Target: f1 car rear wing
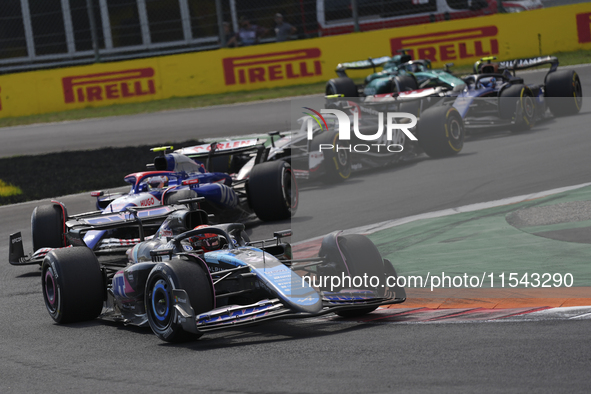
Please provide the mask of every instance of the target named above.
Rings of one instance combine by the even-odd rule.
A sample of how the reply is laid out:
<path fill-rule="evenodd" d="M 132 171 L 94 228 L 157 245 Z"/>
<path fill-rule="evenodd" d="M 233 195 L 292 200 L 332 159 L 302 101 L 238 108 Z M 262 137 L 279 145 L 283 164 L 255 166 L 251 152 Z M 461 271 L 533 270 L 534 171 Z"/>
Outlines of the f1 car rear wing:
<path fill-rule="evenodd" d="M 392 58 L 388 56 L 377 58 L 368 58 L 367 60 L 363 60 L 351 62 L 341 63 L 337 65 L 336 72 L 339 77 L 347 77 L 345 70 L 359 70 L 373 68 L 375 73 L 375 68 L 384 64 L 392 60 Z"/>
<path fill-rule="evenodd" d="M 557 58 L 553 56 L 540 56 L 540 57 L 516 59 L 498 62 L 498 66 L 499 70 L 509 70 L 515 76 L 517 70 L 523 70 L 548 64 L 551 65 L 549 73 L 556 71 L 559 64 L 559 62 Z M 479 59 L 476 63 L 475 61 L 474 67 L 475 73 L 477 73 L 480 65 L 486 62 L 490 63 L 497 58 L 491 56 Z"/>
<path fill-rule="evenodd" d="M 347 77 L 346 71 L 347 69 L 352 70 L 358 70 L 372 68 L 375 73 L 375 68 L 390 62 L 397 66 L 413 60 L 410 49 L 401 49 L 396 52 L 400 53 L 391 57 L 387 56 L 376 58 L 369 58 L 366 60 L 362 60 L 353 62 L 341 63 L 337 65 L 336 72 L 339 77 Z"/>
<path fill-rule="evenodd" d="M 191 157 L 207 156 L 212 150 L 216 153 L 233 151 L 231 153 L 245 149 L 249 149 L 258 144 L 258 138 L 248 138 L 250 139 L 230 140 L 203 144 L 179 149 L 174 152 L 179 153 Z"/>
<path fill-rule="evenodd" d="M 257 163 L 264 159 L 262 156 L 265 149 L 264 142 L 259 140 L 258 138 L 249 138 L 251 139 L 231 140 L 198 145 L 177 150 L 174 152 L 184 155 L 193 159 L 204 159 L 208 160 L 215 156 L 235 155 L 237 154 L 253 152 L 257 151 Z"/>
<path fill-rule="evenodd" d="M 558 68 L 559 62 L 557 58 L 553 56 L 544 56 L 542 57 L 528 58 L 511 60 L 500 62 L 499 63 L 500 66 L 512 70 L 514 75 L 516 70 L 523 70 L 543 65 L 550 64 L 551 67 L 549 72 L 554 72 Z"/>
<path fill-rule="evenodd" d="M 219 141 L 211 143 L 198 145 L 177 150 L 174 152 L 184 155 L 193 159 L 209 159 L 213 157 L 251 153 L 256 154 L 255 164 L 261 163 L 266 160 L 267 149 L 266 142 L 267 140 L 273 148 L 278 137 L 281 138 L 282 134 L 276 131 L 267 133 L 270 137 L 266 140 L 263 138 L 249 138 L 233 140 Z"/>

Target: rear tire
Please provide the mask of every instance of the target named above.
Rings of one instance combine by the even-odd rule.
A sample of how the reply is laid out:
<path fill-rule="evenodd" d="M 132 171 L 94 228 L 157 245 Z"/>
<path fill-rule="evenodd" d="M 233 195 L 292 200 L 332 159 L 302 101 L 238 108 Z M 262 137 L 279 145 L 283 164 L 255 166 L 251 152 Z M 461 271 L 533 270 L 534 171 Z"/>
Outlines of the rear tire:
<path fill-rule="evenodd" d="M 345 97 L 359 97 L 359 95 L 356 84 L 351 78 L 345 77 L 341 77 L 339 78 L 335 78 L 328 81 L 325 92 L 327 96 L 332 95 L 339 95 L 341 94 Z"/>
<path fill-rule="evenodd" d="M 50 251 L 46 256 L 42 265 L 42 288 L 45 304 L 50 315 L 54 321 L 60 324 L 92 320 L 99 316 L 102 310 L 106 289 L 100 265 L 94 253 L 88 247 L 73 247 Z"/>
<path fill-rule="evenodd" d="M 548 99 L 548 106 L 555 116 L 560 116 L 573 115 L 578 113 L 582 106 L 583 99 L 581 82 L 577 73 L 573 70 L 560 70 L 549 74 L 546 78 L 545 89 L 545 94 Z"/>
<path fill-rule="evenodd" d="M 509 87 L 501 91 L 499 97 L 499 115 L 501 119 L 509 119 L 517 122 L 509 128 L 513 131 L 525 131 L 531 129 L 535 124 L 535 118 L 536 108 L 534 96 L 530 88 L 524 85 L 518 84 Z M 521 114 L 521 119 L 517 119 L 517 108 L 520 108 Z"/>
<path fill-rule="evenodd" d="M 31 219 L 32 237 L 34 252 L 41 248 L 60 248 L 65 247 L 64 232 L 64 227 L 65 219 L 60 204 L 49 204 L 45 205 L 37 206 L 33 211 Z"/>
<path fill-rule="evenodd" d="M 290 164 L 282 160 L 260 163 L 254 166 L 250 174 L 248 182 L 248 187 L 249 201 L 256 215 L 263 221 L 270 221 L 290 219 L 297 212 L 299 198 L 297 184 L 292 170 Z"/>
<path fill-rule="evenodd" d="M 182 289 L 187 293 L 190 304 L 194 311 L 196 316 L 202 313 L 210 311 L 214 308 L 214 293 L 210 276 L 202 264 L 186 256 L 180 256 L 165 263 L 159 263 L 151 272 L 146 282 L 145 299 L 149 325 L 154 333 L 162 340 L 168 342 L 179 342 L 198 339 L 201 335 L 187 332 L 183 330 L 176 311 L 173 306 L 173 289 Z"/>
<path fill-rule="evenodd" d="M 394 78 L 394 82 L 396 86 L 398 92 L 402 92 L 416 90 L 418 89 L 418 84 L 416 78 L 412 75 L 399 75 Z"/>
<path fill-rule="evenodd" d="M 458 111 L 454 107 L 437 106 L 425 110 L 419 120 L 418 125 L 418 142 L 428 156 L 435 158 L 447 157 L 459 153 L 463 147 L 465 132 L 463 121 Z"/>

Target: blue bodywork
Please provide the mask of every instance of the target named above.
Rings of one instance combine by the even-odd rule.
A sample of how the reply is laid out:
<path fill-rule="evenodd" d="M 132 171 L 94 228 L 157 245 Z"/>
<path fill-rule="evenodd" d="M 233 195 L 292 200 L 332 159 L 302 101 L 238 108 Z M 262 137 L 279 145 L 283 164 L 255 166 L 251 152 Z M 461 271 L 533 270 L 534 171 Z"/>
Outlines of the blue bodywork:
<path fill-rule="evenodd" d="M 283 256 L 273 254 L 267 249 L 254 247 L 244 232 L 244 225 L 235 223 L 190 230 L 185 232 L 169 232 L 172 223 L 188 214 L 181 210 L 171 214 L 152 239 L 138 244 L 128 253 L 129 265 L 113 274 L 111 297 L 116 308 L 103 314 L 103 318 L 121 320 L 133 325 L 147 325 L 146 313 L 161 321 L 170 318 L 181 325 L 184 331 L 199 334 L 212 330 L 233 327 L 283 317 L 312 317 L 338 310 L 368 307 L 372 309 L 382 304 L 404 302 L 406 295 L 402 288 L 397 295 L 378 295 L 379 291 L 347 289 L 329 292 L 314 287 L 288 266 Z M 196 313 L 190 303 L 187 288 L 174 287 L 166 291 L 162 281 L 150 282 L 150 277 L 159 271 L 171 277 L 175 277 L 173 266 L 181 254 L 185 261 L 190 261 L 207 269 L 206 276 L 212 280 L 213 309 Z M 208 232 L 215 233 L 226 240 L 223 249 L 205 252 L 198 248 L 188 251 L 184 246 L 189 246 L 194 236 Z M 170 293 L 168 297 L 161 298 L 159 307 L 155 305 L 154 295 L 157 291 Z M 337 242 L 338 234 L 334 233 L 323 240 L 323 245 Z M 232 294 L 248 294 L 248 296 L 230 301 L 223 295 Z M 279 240 L 270 249 L 281 247 Z M 148 287 L 152 282 L 153 290 Z"/>

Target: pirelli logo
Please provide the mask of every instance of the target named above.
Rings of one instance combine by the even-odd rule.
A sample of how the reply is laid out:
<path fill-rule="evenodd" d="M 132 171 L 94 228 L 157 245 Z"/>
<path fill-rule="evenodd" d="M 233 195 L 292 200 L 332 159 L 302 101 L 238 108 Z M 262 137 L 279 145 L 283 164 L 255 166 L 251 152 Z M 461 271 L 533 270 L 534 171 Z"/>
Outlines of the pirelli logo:
<path fill-rule="evenodd" d="M 320 59 L 321 51 L 319 48 L 308 48 L 291 51 L 277 52 L 248 56 L 234 57 L 229 57 L 222 60 L 224 73 L 225 85 L 249 84 L 268 81 L 303 78 L 322 75 L 322 71 Z"/>
<path fill-rule="evenodd" d="M 577 26 L 578 40 L 579 43 L 591 43 L 591 12 L 588 13 L 582 13 L 576 15 Z"/>
<path fill-rule="evenodd" d="M 420 59 L 428 59 L 432 61 L 450 61 L 459 59 L 474 58 L 480 58 L 485 56 L 494 55 L 499 53 L 499 46 L 497 38 L 498 30 L 497 26 L 486 26 L 474 28 L 448 31 L 418 35 L 393 38 L 390 41 L 392 54 L 396 54 L 399 49 L 409 49 L 413 58 Z"/>
<path fill-rule="evenodd" d="M 79 103 L 88 102 L 110 100 L 156 94 L 154 78 L 155 73 L 153 68 L 150 67 L 146 68 L 134 69 L 103 73 L 64 77 L 62 80 L 65 104 L 77 102 Z"/>

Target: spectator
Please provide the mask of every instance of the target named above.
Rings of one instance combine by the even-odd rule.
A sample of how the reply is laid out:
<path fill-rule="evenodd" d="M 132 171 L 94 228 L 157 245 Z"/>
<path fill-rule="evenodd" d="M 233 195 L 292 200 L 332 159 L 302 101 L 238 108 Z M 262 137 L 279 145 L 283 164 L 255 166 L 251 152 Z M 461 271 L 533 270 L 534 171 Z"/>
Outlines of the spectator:
<path fill-rule="evenodd" d="M 284 22 L 283 17 L 281 13 L 277 13 L 274 18 L 276 25 L 275 29 L 276 39 L 277 42 L 288 41 L 291 37 L 291 35 L 296 34 L 297 28 L 286 22 Z"/>
<path fill-rule="evenodd" d="M 256 45 L 259 41 L 260 37 L 267 35 L 268 29 L 257 25 L 251 24 L 249 19 L 243 16 L 240 19 L 240 28 L 237 34 L 234 35 L 228 42 L 228 46 L 235 45 L 238 43 L 243 46 Z"/>
<path fill-rule="evenodd" d="M 231 40 L 234 35 L 234 32 L 232 31 L 231 24 L 228 22 L 223 22 L 223 26 L 225 41 L 227 47 L 236 47 L 235 43 L 231 45 L 229 44 Z"/>

